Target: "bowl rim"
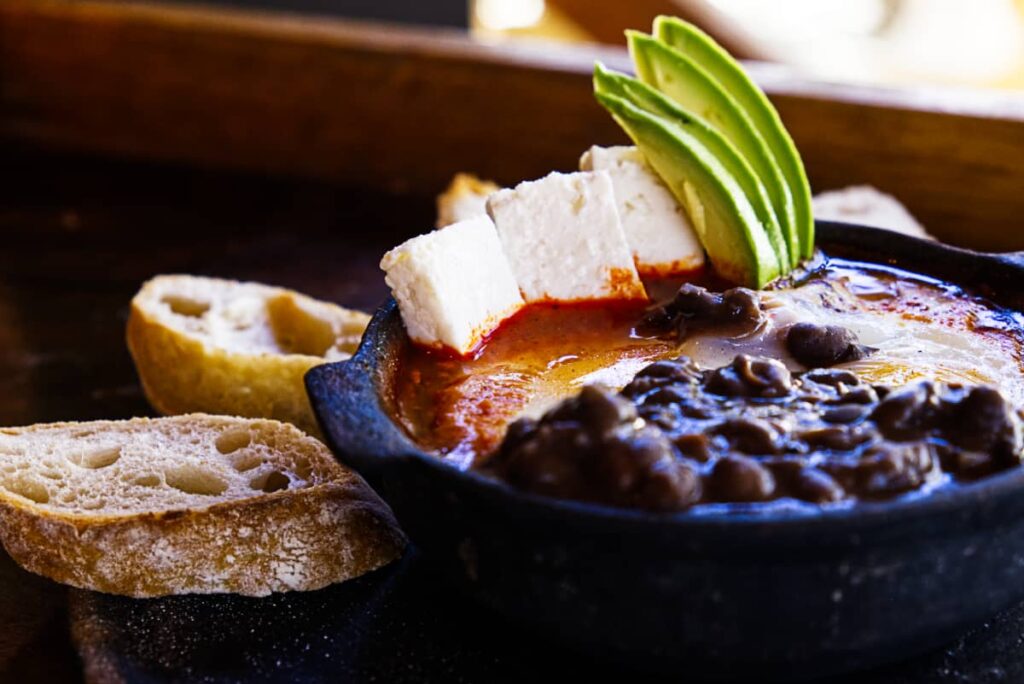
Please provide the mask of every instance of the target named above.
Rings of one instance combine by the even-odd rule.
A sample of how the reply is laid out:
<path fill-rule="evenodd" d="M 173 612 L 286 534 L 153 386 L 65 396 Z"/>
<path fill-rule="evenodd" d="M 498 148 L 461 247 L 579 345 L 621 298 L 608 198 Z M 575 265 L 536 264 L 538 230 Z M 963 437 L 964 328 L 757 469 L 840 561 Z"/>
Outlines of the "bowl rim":
<path fill-rule="evenodd" d="M 464 469 L 419 448 L 386 407 L 378 389 L 379 363 L 392 344 L 396 328 L 404 331 L 395 300 L 390 296 L 374 313 L 356 353 L 348 360 L 315 366 L 306 375 L 306 385 L 321 428 L 335 453 L 347 454 L 352 460 L 377 460 L 369 469 L 390 463 L 413 461 L 457 487 L 472 487 L 498 505 L 512 506 L 521 513 L 598 522 L 605 525 L 693 531 L 716 531 L 724 527 L 754 531 L 771 527 L 773 535 L 786 529 L 801 535 L 813 529 L 841 527 L 848 532 L 889 527 L 897 521 L 926 520 L 958 513 L 972 506 L 990 511 L 1015 499 L 1024 510 L 1024 482 L 1024 465 L 976 481 L 876 502 L 854 502 L 840 506 L 797 505 L 768 507 L 763 509 L 657 512 L 547 496 L 517 489 L 501 480 L 471 468 Z M 1024 253 L 993 254 L 977 252 L 867 226 L 829 221 L 816 221 L 823 243 L 866 249 L 868 254 L 880 246 L 893 246 L 898 254 L 919 265 L 915 270 L 925 276 L 949 277 L 919 266 L 936 256 L 951 260 L 953 269 L 973 263 L 973 272 L 1007 282 L 1023 296 L 1024 286 L 1014 286 L 1011 279 L 1024 277 Z M 368 409 L 386 422 L 384 439 L 371 446 L 360 431 L 354 431 L 348 447 L 336 444 L 335 423 L 323 408 L 319 393 L 331 384 L 328 375 L 340 375 L 360 397 L 369 402 Z M 883 261 L 862 260 L 888 267 L 901 266 L 899 257 L 878 255 Z M 954 277 L 949 282 L 969 290 L 973 287 Z"/>

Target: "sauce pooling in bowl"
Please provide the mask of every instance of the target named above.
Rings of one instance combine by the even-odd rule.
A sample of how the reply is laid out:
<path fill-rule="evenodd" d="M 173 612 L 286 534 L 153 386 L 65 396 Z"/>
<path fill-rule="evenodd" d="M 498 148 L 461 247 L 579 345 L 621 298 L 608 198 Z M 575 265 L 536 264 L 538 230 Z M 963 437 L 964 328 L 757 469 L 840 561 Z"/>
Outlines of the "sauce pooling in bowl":
<path fill-rule="evenodd" d="M 760 311 L 755 320 L 709 320 L 673 334 L 651 329 L 648 324 L 659 307 L 531 306 L 506 323 L 472 359 L 455 359 L 410 346 L 405 353 L 394 397 L 394 410 L 409 433 L 423 448 L 462 467 L 485 466 L 498 449 L 509 425 L 520 417 L 538 418 L 564 398 L 577 395 L 585 385 L 598 385 L 614 393 L 627 385 L 640 370 L 657 361 L 686 357 L 704 371 L 730 365 L 738 355 L 773 358 L 794 374 L 808 370 L 787 347 L 787 334 L 797 325 L 829 326 L 848 331 L 857 345 L 871 352 L 837 360 L 834 369 L 853 371 L 864 386 L 884 386 L 890 390 L 921 380 L 942 384 L 996 384 L 1011 405 L 1024 405 L 1023 324 L 1020 315 L 943 282 L 895 269 L 852 261 L 832 260 L 794 285 L 756 293 Z M 662 292 L 661 305 L 669 302 L 680 283 L 648 283 L 649 292 Z"/>

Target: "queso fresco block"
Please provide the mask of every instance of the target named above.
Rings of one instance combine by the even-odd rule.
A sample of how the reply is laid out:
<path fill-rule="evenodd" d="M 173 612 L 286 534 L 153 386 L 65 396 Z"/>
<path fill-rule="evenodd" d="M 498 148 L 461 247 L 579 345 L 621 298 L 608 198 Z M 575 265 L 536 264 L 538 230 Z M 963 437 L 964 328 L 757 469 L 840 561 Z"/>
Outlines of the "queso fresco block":
<path fill-rule="evenodd" d="M 582 156 L 579 167 L 585 171 L 607 171 L 611 177 L 617 208 L 627 242 L 631 249 L 638 271 L 644 276 L 671 276 L 695 270 L 704 264 L 704 250 L 683 209 L 647 163 L 638 148 L 630 146 L 601 147 L 595 145 Z"/>
<path fill-rule="evenodd" d="M 561 302 L 608 299 L 646 299 L 616 208 L 611 178 L 606 171 L 568 173 L 552 173 L 539 180 L 520 183 L 513 189 L 500 190 L 488 198 L 487 209 L 494 221 L 502 244 L 525 301 L 554 301 Z"/>
<path fill-rule="evenodd" d="M 440 230 L 410 239 L 384 255 L 380 265 L 385 272 L 385 279 L 397 301 L 409 335 L 415 342 L 428 346 L 449 348 L 461 354 L 469 353 L 503 320 L 523 306 L 523 300 L 491 220 L 485 215 L 453 224 Z"/>

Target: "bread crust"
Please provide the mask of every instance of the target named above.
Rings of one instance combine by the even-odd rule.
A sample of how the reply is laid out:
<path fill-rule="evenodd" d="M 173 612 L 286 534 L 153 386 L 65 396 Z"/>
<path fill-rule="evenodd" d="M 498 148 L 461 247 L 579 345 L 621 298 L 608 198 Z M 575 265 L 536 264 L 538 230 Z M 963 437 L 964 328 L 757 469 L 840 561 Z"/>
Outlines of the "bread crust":
<path fill-rule="evenodd" d="M 274 592 L 314 590 L 358 576 L 393 561 L 400 555 L 406 542 L 390 510 L 357 474 L 332 461 L 336 474 L 331 480 L 307 487 L 259 494 L 248 498 L 222 500 L 207 506 L 145 512 L 96 514 L 56 510 L 0 488 L 0 539 L 10 556 L 27 570 L 71 586 L 139 598 L 188 593 L 231 593 L 262 597 Z M 317 451 L 327 449 L 289 426 L 278 424 Z M 204 416 L 188 416 L 143 422 L 211 420 Z M 23 428 L 28 430 L 91 425 L 79 423 Z M 247 421 L 214 417 L 217 423 Z"/>
<path fill-rule="evenodd" d="M 188 593 L 234 593 L 249 596 L 265 596 L 275 592 L 314 590 L 361 575 L 391 562 L 400 554 L 404 541 L 388 511 L 367 496 L 362 486 L 351 483 L 331 483 L 296 492 L 284 492 L 242 502 L 216 505 L 204 511 L 171 511 L 111 519 L 63 518 L 40 514 L 10 501 L 0 504 L 0 538 L 11 557 L 27 570 L 71 586 L 139 598 Z"/>
<path fill-rule="evenodd" d="M 165 325 L 151 309 L 153 302 L 147 288 L 151 288 L 156 279 L 146 284 L 132 302 L 126 330 L 127 344 L 134 361 L 146 397 L 155 410 L 167 416 L 196 412 L 259 418 L 271 418 L 291 423 L 311 435 L 321 436 L 304 387 L 303 377 L 310 368 L 327 362 L 323 357 L 303 354 L 243 353 L 215 346 L 200 336 L 188 334 Z M 335 318 L 350 326 L 365 326 L 369 316 L 314 300 L 284 289 L 260 286 L 281 296 L 291 296 L 328 309 Z M 163 284 L 178 279 L 201 280 L 190 276 L 160 276 Z M 203 279 L 212 283 L 227 282 Z"/>

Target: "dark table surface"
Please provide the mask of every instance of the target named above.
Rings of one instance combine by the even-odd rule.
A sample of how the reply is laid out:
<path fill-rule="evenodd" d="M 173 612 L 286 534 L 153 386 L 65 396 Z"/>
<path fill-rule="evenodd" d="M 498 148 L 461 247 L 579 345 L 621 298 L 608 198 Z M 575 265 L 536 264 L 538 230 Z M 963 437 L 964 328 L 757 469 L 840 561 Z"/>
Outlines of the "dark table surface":
<path fill-rule="evenodd" d="M 157 273 L 184 272 L 258 280 L 289 287 L 352 307 L 371 309 L 387 294 L 376 262 L 388 247 L 433 225 L 432 198 L 389 195 L 377 191 L 50 154 L 0 146 L 6 180 L 0 186 L 0 425 L 150 415 L 123 342 L 128 302 L 143 280 Z M 463 602 L 411 551 L 402 561 L 358 580 L 317 592 L 250 599 L 235 597 L 179 597 L 140 601 L 69 590 L 20 570 L 0 551 L 0 682 L 74 682 L 82 680 L 82 656 L 110 680 L 139 682 L 202 681 L 506 682 L 606 678 L 610 673 L 634 682 L 642 676 L 600 663 L 599 654 L 570 654 Z M 1024 682 L 1024 606 L 993 618 L 950 646 L 903 663 L 841 680 L 844 684 L 867 681 L 886 684 Z"/>

